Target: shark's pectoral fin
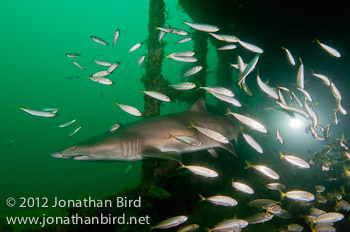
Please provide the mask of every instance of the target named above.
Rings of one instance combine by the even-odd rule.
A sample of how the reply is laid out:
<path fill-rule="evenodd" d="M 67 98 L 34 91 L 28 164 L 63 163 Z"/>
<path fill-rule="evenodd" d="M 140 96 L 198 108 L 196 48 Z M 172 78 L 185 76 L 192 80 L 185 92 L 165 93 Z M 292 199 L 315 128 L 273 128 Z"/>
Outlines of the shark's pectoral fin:
<path fill-rule="evenodd" d="M 231 143 L 223 144 L 225 143 L 220 143 L 220 147 L 221 147 L 229 152 L 238 158 L 238 157 L 235 151 L 233 144 Z"/>
<path fill-rule="evenodd" d="M 212 157 L 214 158 L 218 158 L 218 155 L 216 151 L 212 148 L 207 150 Z"/>
<path fill-rule="evenodd" d="M 146 150 L 142 152 L 143 157 L 156 158 L 167 159 L 171 160 L 180 161 L 182 160 L 182 158 L 180 154 L 176 152 L 163 152 L 159 150 L 155 149 L 149 149 L 151 150 Z"/>

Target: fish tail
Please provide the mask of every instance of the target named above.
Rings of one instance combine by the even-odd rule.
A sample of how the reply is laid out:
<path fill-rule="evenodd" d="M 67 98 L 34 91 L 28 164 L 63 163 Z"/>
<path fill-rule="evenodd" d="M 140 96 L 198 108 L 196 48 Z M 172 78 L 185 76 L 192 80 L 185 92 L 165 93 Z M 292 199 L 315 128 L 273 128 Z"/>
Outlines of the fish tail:
<path fill-rule="evenodd" d="M 284 198 L 285 194 L 280 190 L 277 190 L 280 192 L 281 196 L 281 198 L 279 202 L 281 202 Z"/>
<path fill-rule="evenodd" d="M 226 115 L 232 114 L 232 110 L 231 112 L 230 108 L 227 108 L 227 110 L 225 114 Z"/>
<path fill-rule="evenodd" d="M 280 47 L 284 50 L 286 50 L 286 48 L 282 46 Z"/>
<path fill-rule="evenodd" d="M 301 57 L 299 57 L 299 60 L 302 65 L 303 63 Z"/>
<path fill-rule="evenodd" d="M 246 160 L 245 159 L 246 167 L 243 169 L 247 169 L 251 167 L 253 166 Z"/>
<path fill-rule="evenodd" d="M 167 139 L 173 138 L 174 137 L 168 130 L 168 135 L 169 135 Z"/>
<path fill-rule="evenodd" d="M 284 157 L 283 153 L 280 151 L 279 150 L 280 158 L 281 159 L 285 158 Z"/>
<path fill-rule="evenodd" d="M 194 128 L 195 127 L 194 123 L 190 120 L 190 125 L 186 128 Z"/>
<path fill-rule="evenodd" d="M 181 161 L 178 161 L 180 165 L 181 166 L 177 169 L 181 169 L 186 167 L 185 166 Z"/>
<path fill-rule="evenodd" d="M 243 136 L 244 128 L 240 123 L 239 126 L 238 133 L 242 133 Z"/>
<path fill-rule="evenodd" d="M 317 43 L 317 44 L 321 44 L 319 40 L 316 38 L 315 39 Z"/>
<path fill-rule="evenodd" d="M 212 232 L 214 230 L 209 228 L 204 227 L 202 228 L 208 232 Z"/>
<path fill-rule="evenodd" d="M 204 197 L 200 194 L 197 195 L 201 198 L 200 202 L 205 200 L 205 197 Z"/>

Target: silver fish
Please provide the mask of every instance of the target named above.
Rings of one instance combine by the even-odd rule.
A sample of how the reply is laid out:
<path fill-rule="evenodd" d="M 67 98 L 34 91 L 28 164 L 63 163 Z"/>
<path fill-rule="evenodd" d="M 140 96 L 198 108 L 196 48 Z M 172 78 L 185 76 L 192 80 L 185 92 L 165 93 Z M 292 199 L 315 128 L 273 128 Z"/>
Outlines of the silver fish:
<path fill-rule="evenodd" d="M 116 63 L 112 63 L 110 67 L 108 68 L 107 72 L 112 73 L 120 64 L 120 62 L 114 62 Z"/>
<path fill-rule="evenodd" d="M 258 131 L 262 133 L 267 133 L 267 130 L 265 126 L 259 122 L 254 119 L 248 117 L 243 115 L 231 112 L 230 108 L 229 110 L 228 108 L 226 115 L 230 114 L 232 115 L 238 120 L 242 123 L 246 125 L 252 129 Z"/>
<path fill-rule="evenodd" d="M 113 125 L 109 128 L 109 132 L 113 132 L 119 129 L 120 127 L 120 123 L 119 125 L 118 123 Z"/>
<path fill-rule="evenodd" d="M 232 50 L 236 48 L 238 46 L 234 44 L 228 44 L 230 45 L 226 45 L 219 48 L 216 50 Z"/>
<path fill-rule="evenodd" d="M 98 72 L 93 74 L 92 77 L 102 77 L 110 75 L 111 73 L 107 71 L 100 71 Z"/>
<path fill-rule="evenodd" d="M 220 34 L 208 33 L 211 35 L 215 38 L 221 41 L 229 42 L 231 43 L 238 42 L 238 38 L 232 35 L 226 35 Z"/>
<path fill-rule="evenodd" d="M 138 63 L 139 67 L 141 67 L 146 57 L 146 55 L 143 55 L 139 58 Z"/>
<path fill-rule="evenodd" d="M 263 150 L 261 146 L 249 135 L 243 132 L 241 132 L 244 138 L 248 144 L 258 152 L 262 154 L 263 152 Z"/>
<path fill-rule="evenodd" d="M 298 157 L 290 155 L 285 155 L 280 151 L 279 150 L 280 157 L 284 159 L 290 163 L 297 166 L 301 168 L 310 168 L 310 167 L 309 163 Z"/>
<path fill-rule="evenodd" d="M 255 45 L 239 40 L 238 39 L 238 43 L 242 46 L 248 50 L 249 50 L 256 53 L 263 53 L 263 50 L 259 47 Z"/>
<path fill-rule="evenodd" d="M 322 74 L 317 74 L 313 73 L 313 77 L 314 76 L 322 80 L 326 86 L 330 86 L 331 83 L 329 78 L 326 76 Z"/>
<path fill-rule="evenodd" d="M 284 144 L 284 141 L 282 136 L 279 130 L 277 130 L 276 132 L 276 136 L 277 140 L 281 143 L 279 144 Z"/>
<path fill-rule="evenodd" d="M 204 24 L 194 23 L 185 22 L 183 23 L 189 26 L 194 29 L 201 31 L 208 32 L 215 32 L 219 31 L 219 28 L 215 26 L 207 24 Z"/>
<path fill-rule="evenodd" d="M 194 122 L 190 122 L 190 126 L 187 128 L 194 128 L 196 129 L 203 134 L 214 140 L 224 144 L 229 143 L 229 140 L 223 135 L 217 132 L 207 128 L 197 126 L 192 123 Z"/>
<path fill-rule="evenodd" d="M 183 77 L 185 77 L 193 75 L 197 73 L 202 70 L 202 66 L 195 66 L 193 67 L 189 70 L 183 74 Z"/>
<path fill-rule="evenodd" d="M 299 201 L 305 201 L 307 202 L 315 200 L 315 196 L 312 194 L 308 192 L 300 190 L 294 190 L 286 193 L 281 193 L 283 197 L 284 196 L 285 196 L 291 199 L 293 199 Z"/>
<path fill-rule="evenodd" d="M 206 198 L 199 194 L 199 196 L 201 199 L 201 201 L 208 201 L 214 204 L 224 206 L 230 206 L 232 207 L 237 205 L 239 203 L 236 200 L 230 197 L 218 195 L 217 196 L 213 196 Z"/>
<path fill-rule="evenodd" d="M 76 119 L 74 119 L 70 121 L 59 125 L 60 128 L 66 127 L 74 123 L 75 121 L 76 123 Z"/>
<path fill-rule="evenodd" d="M 300 62 L 300 64 L 297 74 L 297 84 L 300 89 L 304 89 L 304 66 L 302 62 L 301 58 L 299 58 Z"/>
<path fill-rule="evenodd" d="M 134 107 L 130 106 L 117 103 L 115 104 L 118 106 L 124 111 L 130 114 L 136 116 L 140 116 L 138 117 L 142 116 L 142 114 L 139 110 Z"/>
<path fill-rule="evenodd" d="M 189 136 L 181 135 L 173 135 L 170 133 L 169 132 L 169 137 L 167 138 L 174 138 L 183 143 L 187 144 L 191 146 L 202 146 L 202 142 L 201 142 L 194 138 Z"/>
<path fill-rule="evenodd" d="M 75 61 L 72 61 L 72 63 L 81 69 L 85 70 L 85 68 L 84 68 L 79 64 Z"/>
<path fill-rule="evenodd" d="M 119 38 L 120 34 L 120 30 L 118 28 L 115 32 L 114 36 L 113 45 L 114 46 L 115 46 Z"/>
<path fill-rule="evenodd" d="M 30 114 L 35 116 L 46 117 L 55 117 L 56 115 L 56 114 L 50 111 L 49 112 L 47 111 L 39 111 L 33 110 L 22 108 L 20 109 Z"/>
<path fill-rule="evenodd" d="M 130 48 L 129 52 L 128 53 L 132 52 L 136 50 L 141 47 L 142 44 L 140 43 L 138 43 L 136 44 Z"/>
<path fill-rule="evenodd" d="M 208 232 L 217 231 L 235 231 L 235 232 L 237 231 L 233 229 L 237 229 L 246 228 L 244 227 L 248 226 L 248 222 L 244 220 L 240 219 L 227 219 L 229 220 L 225 220 L 215 225 L 214 228 L 210 229 L 208 229 Z"/>
<path fill-rule="evenodd" d="M 101 77 L 88 77 L 89 79 L 95 82 L 106 85 L 112 85 L 114 84 L 113 81 L 107 78 Z"/>
<path fill-rule="evenodd" d="M 230 97 L 234 97 L 234 93 L 230 90 L 226 88 L 215 86 L 210 86 L 208 87 L 200 87 L 198 88 L 203 89 L 209 92 L 212 92 L 223 95 Z"/>
<path fill-rule="evenodd" d="M 179 90 L 189 90 L 194 88 L 197 86 L 193 83 L 189 82 L 182 82 L 184 83 L 172 84 L 174 85 L 169 85 L 169 87 Z"/>
<path fill-rule="evenodd" d="M 173 58 L 171 59 L 182 62 L 189 62 L 194 63 L 192 62 L 197 62 L 197 59 L 195 57 L 183 56 L 173 56 L 169 58 Z"/>
<path fill-rule="evenodd" d="M 262 81 L 261 80 L 259 76 L 259 73 L 257 76 L 257 82 L 261 90 L 264 92 L 269 96 L 277 100 L 279 99 L 278 93 L 277 93 L 275 89 L 272 88 L 266 84 Z"/>
<path fill-rule="evenodd" d="M 255 169 L 265 175 L 273 179 L 277 180 L 279 179 L 279 175 L 276 172 L 269 168 L 265 166 L 261 165 L 251 165 L 247 160 L 246 162 L 247 166 L 244 168 L 246 169 L 251 167 Z"/>
<path fill-rule="evenodd" d="M 185 43 L 190 41 L 193 39 L 191 37 L 188 37 L 184 38 L 178 41 L 177 43 Z"/>
<path fill-rule="evenodd" d="M 322 43 L 318 40 L 316 38 L 316 42 L 327 52 L 331 55 L 337 58 L 340 58 L 341 56 L 341 54 L 335 49 L 327 45 Z"/>
<path fill-rule="evenodd" d="M 165 220 L 152 227 L 152 231 L 154 229 L 166 229 L 170 228 L 175 227 L 187 221 L 188 217 L 183 215 L 179 216 L 176 216 Z"/>
<path fill-rule="evenodd" d="M 237 107 L 241 107 L 242 105 L 238 100 L 232 97 L 227 97 L 229 96 L 224 95 L 209 91 L 209 93 L 210 93 L 215 97 L 221 100 L 233 105 Z"/>
<path fill-rule="evenodd" d="M 107 61 L 93 60 L 96 64 L 103 66 L 109 67 L 111 64 L 112 63 Z"/>
<path fill-rule="evenodd" d="M 97 43 L 107 46 L 109 44 L 107 42 L 102 39 L 95 36 L 90 36 L 91 39 Z"/>
<path fill-rule="evenodd" d="M 205 167 L 189 165 L 185 165 L 180 162 L 181 168 L 183 168 L 187 169 L 197 175 L 198 175 L 206 177 L 213 178 L 218 177 L 218 173 L 213 170 L 210 169 Z"/>
<path fill-rule="evenodd" d="M 344 217 L 344 215 L 340 213 L 332 212 L 328 212 L 330 213 L 326 213 L 319 216 L 313 221 L 315 224 L 322 223 L 332 223 L 337 222 L 343 219 Z"/>
<path fill-rule="evenodd" d="M 78 132 L 81 128 L 81 126 L 77 128 L 70 133 L 69 136 L 72 136 Z"/>
<path fill-rule="evenodd" d="M 153 98 L 157 99 L 161 101 L 169 102 L 171 101 L 169 97 L 164 94 L 154 91 L 140 91 L 143 93 Z"/>
<path fill-rule="evenodd" d="M 66 56 L 70 58 L 76 58 L 80 56 L 82 54 L 76 53 L 67 53 Z"/>
<path fill-rule="evenodd" d="M 283 47 L 280 47 L 287 52 L 286 53 L 286 54 L 289 61 L 294 67 L 295 65 L 295 61 L 292 55 L 288 49 Z"/>
<path fill-rule="evenodd" d="M 232 182 L 232 186 L 236 189 L 245 193 L 250 194 L 254 194 L 254 190 L 249 186 L 243 183 L 237 182 Z"/>

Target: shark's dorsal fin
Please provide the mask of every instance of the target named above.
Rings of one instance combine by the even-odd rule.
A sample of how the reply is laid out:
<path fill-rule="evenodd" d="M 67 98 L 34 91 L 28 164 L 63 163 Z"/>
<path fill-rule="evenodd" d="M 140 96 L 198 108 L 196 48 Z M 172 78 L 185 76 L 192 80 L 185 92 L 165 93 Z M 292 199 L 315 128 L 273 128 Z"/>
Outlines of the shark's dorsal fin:
<path fill-rule="evenodd" d="M 208 112 L 205 102 L 203 98 L 199 98 L 188 110 L 189 112 L 202 113 L 208 114 Z"/>

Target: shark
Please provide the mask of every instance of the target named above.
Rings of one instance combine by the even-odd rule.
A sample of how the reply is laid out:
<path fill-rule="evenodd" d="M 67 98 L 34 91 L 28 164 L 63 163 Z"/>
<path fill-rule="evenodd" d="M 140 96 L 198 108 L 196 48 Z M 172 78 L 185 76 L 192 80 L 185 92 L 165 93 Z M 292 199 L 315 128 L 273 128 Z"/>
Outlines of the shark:
<path fill-rule="evenodd" d="M 94 161 L 138 161 L 147 158 L 159 158 L 175 160 L 181 160 L 181 154 L 207 150 L 214 156 L 218 155 L 215 151 L 216 148 L 222 148 L 237 156 L 232 143 L 223 143 L 216 141 L 195 129 L 188 126 L 192 123 L 197 126 L 203 127 L 217 132 L 224 136 L 229 140 L 237 140 L 239 129 L 238 125 L 231 116 L 227 117 L 209 114 L 204 101 L 201 97 L 185 112 L 163 115 L 141 120 L 121 127 L 120 129 L 114 132 L 107 132 L 83 142 L 52 154 L 54 158 Z M 201 142 L 201 146 L 194 146 L 181 142 L 169 135 L 174 135 L 189 136 Z"/>

